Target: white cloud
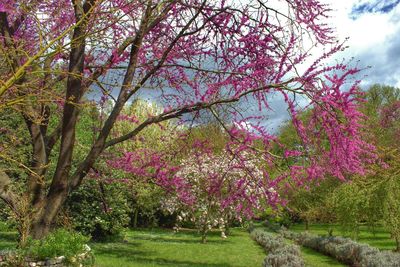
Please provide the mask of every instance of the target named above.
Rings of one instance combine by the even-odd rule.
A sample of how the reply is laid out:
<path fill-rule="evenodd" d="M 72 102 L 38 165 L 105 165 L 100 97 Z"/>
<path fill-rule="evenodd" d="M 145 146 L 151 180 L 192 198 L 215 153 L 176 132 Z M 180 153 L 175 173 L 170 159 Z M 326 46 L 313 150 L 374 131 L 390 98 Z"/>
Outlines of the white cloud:
<path fill-rule="evenodd" d="M 344 53 L 340 53 L 336 56 L 339 60 L 343 58 L 359 60 L 358 67 L 364 67 L 371 66 L 371 68 L 362 72 L 359 79 L 362 79 L 362 85 L 366 87 L 374 83 L 380 83 L 400 87 L 400 4 L 396 6 L 390 11 L 386 13 L 381 12 L 363 13 L 356 16 L 352 15 L 353 7 L 365 3 L 374 4 L 374 1 L 344 0 L 321 0 L 322 3 L 329 4 L 332 10 L 328 22 L 336 31 L 336 35 L 339 41 L 343 41 L 347 38 L 349 38 L 346 44 L 350 47 Z M 275 99 L 270 103 L 272 109 L 268 114 L 269 120 L 264 123 L 274 133 L 284 121 L 288 119 L 287 107 L 282 100 Z M 321 55 L 323 48 L 321 46 L 312 52 L 316 56 Z M 301 71 L 311 62 L 307 61 L 304 65 L 300 66 Z M 375 3 L 381 4 L 388 1 L 375 1 Z"/>
<path fill-rule="evenodd" d="M 395 86 L 400 86 L 400 69 L 399 65 L 400 51 L 399 37 L 400 33 L 400 5 L 398 5 L 388 12 L 371 12 L 357 13 L 357 17 L 352 14 L 353 7 L 368 3 L 373 7 L 377 6 L 382 8 L 382 2 L 389 4 L 387 1 L 376 1 L 338 0 L 323 0 L 322 2 L 329 4 L 333 10 L 329 21 L 336 29 L 336 33 L 340 41 L 348 37 L 350 38 L 348 42 L 349 48 L 345 53 L 346 58 L 350 58 L 354 56 L 356 60 L 360 60 L 360 66 L 371 66 L 372 68 L 363 74 L 369 75 L 364 79 L 363 84 L 367 85 L 373 83 L 384 83 Z M 390 1 L 394 5 L 399 1 Z"/>

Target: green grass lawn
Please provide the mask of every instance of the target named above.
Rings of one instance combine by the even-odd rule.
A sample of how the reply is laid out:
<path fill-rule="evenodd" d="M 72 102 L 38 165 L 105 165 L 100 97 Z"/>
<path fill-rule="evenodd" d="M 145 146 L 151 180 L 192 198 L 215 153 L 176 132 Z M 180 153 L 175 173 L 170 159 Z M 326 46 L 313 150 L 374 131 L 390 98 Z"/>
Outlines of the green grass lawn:
<path fill-rule="evenodd" d="M 211 233 L 206 244 L 201 244 L 199 235 L 194 230 L 184 230 L 175 234 L 171 230 L 155 229 L 130 230 L 126 232 L 125 242 L 91 243 L 96 259 L 96 267 L 107 267 L 172 266 L 217 267 L 240 266 L 247 267 L 260 266 L 266 255 L 262 248 L 253 241 L 245 230 L 236 228 L 227 239 L 221 239 L 218 232 Z M 381 249 L 394 249 L 395 243 L 381 227 L 377 228 L 375 236 L 366 228 L 362 226 L 359 241 Z M 335 260 L 308 248 L 300 247 L 307 267 L 344 266 Z M 0 232 L 0 250 L 15 247 L 17 238 L 16 233 Z M 329 227 L 334 227 L 333 235 L 343 235 L 338 225 L 314 224 L 310 226 L 310 232 L 322 235 L 327 235 Z M 292 225 L 291 230 L 298 232 L 304 231 L 304 225 Z"/>
<path fill-rule="evenodd" d="M 369 244 L 371 246 L 384 250 L 391 250 L 395 249 L 395 241 L 390 238 L 390 234 L 383 229 L 383 227 L 376 227 L 374 234 L 367 226 L 360 226 L 360 233 L 357 242 Z M 349 237 L 349 234 L 344 233 L 339 225 L 329 224 L 311 224 L 309 230 L 311 232 L 320 235 L 327 235 L 329 227 L 333 228 L 333 235 L 340 236 L 344 236 Z M 296 232 L 301 232 L 305 230 L 305 226 L 302 224 L 296 224 L 289 229 Z"/>
<path fill-rule="evenodd" d="M 300 246 L 303 258 L 307 267 L 318 267 L 339 266 L 347 266 L 330 257 L 322 254 L 312 249 Z"/>
<path fill-rule="evenodd" d="M 174 233 L 170 230 L 155 229 L 151 230 L 140 230 L 128 231 L 126 237 L 127 242 L 103 243 L 93 243 L 92 245 L 95 255 L 97 267 L 107 267 L 170 266 L 226 267 L 230 266 L 257 267 L 261 265 L 265 256 L 265 251 L 252 240 L 251 240 L 248 233 L 241 229 L 233 229 L 232 235 L 225 239 L 221 239 L 218 233 L 211 233 L 206 244 L 201 244 L 199 235 L 194 231 L 190 230 Z"/>
<path fill-rule="evenodd" d="M 126 237 L 124 242 L 94 243 L 90 244 L 94 252 L 96 261 L 95 267 L 118 267 L 161 266 L 226 267 L 257 267 L 261 265 L 266 255 L 262 248 L 249 238 L 249 234 L 243 229 L 236 228 L 232 230 L 232 235 L 225 239 L 221 239 L 219 233 L 215 232 L 211 233 L 206 244 L 200 244 L 201 237 L 194 230 L 184 230 L 176 234 L 171 230 L 156 229 L 130 230 L 126 232 Z M 0 232 L 0 250 L 15 247 L 17 237 L 16 233 L 4 232 Z"/>
<path fill-rule="evenodd" d="M 346 266 L 335 259 L 333 258 L 320 253 L 310 248 L 300 246 L 300 249 L 306 266 L 309 267 L 320 267 L 339 266 Z M 287 241 L 293 243 L 291 242 L 293 241 L 289 240 Z"/>
<path fill-rule="evenodd" d="M 199 235 L 194 231 L 184 231 L 176 234 L 169 230 L 154 229 L 154 230 L 142 229 L 144 230 L 131 230 L 126 233 L 126 242 L 102 243 L 92 243 L 91 246 L 95 254 L 97 267 L 142 266 L 205 266 L 226 267 L 231 266 L 256 267 L 260 266 L 266 256 L 262 248 L 249 238 L 248 233 L 241 229 L 233 229 L 233 234 L 229 238 L 224 240 L 220 238 L 218 233 L 212 233 L 207 244 L 201 244 Z M 302 254 L 307 267 L 344 266 L 333 259 L 308 248 L 301 247 Z M 15 247 L 17 237 L 15 233 L 0 232 L 0 249 L 11 248 Z"/>

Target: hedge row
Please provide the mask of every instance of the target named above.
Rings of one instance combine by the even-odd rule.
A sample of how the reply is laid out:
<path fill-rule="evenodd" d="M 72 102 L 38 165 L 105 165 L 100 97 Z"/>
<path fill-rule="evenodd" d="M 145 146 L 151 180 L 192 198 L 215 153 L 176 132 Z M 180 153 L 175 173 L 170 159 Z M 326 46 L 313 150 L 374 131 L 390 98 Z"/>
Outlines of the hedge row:
<path fill-rule="evenodd" d="M 282 228 L 279 232 L 285 238 L 290 239 L 296 242 L 300 245 L 310 248 L 332 257 L 343 263 L 356 267 L 400 267 L 400 254 L 389 251 L 381 251 L 378 249 L 365 244 L 361 244 L 354 241 L 349 238 L 339 237 L 323 237 L 305 232 L 301 233 L 295 233 Z"/>
<path fill-rule="evenodd" d="M 287 244 L 284 239 L 280 236 L 269 233 L 264 231 L 260 229 L 256 229 L 251 232 L 250 236 L 267 251 L 268 254 L 264 261 L 263 266 L 266 267 L 283 267 L 281 266 L 290 267 L 301 267 L 305 266 L 298 246 L 293 244 Z"/>

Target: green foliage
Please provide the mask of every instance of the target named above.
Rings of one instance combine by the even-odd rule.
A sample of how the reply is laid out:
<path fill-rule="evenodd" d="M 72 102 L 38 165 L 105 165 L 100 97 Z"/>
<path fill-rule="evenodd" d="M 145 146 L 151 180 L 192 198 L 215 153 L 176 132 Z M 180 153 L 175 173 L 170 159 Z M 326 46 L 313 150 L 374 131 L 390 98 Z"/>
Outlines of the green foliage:
<path fill-rule="evenodd" d="M 106 240 L 112 238 L 121 238 L 123 227 L 127 226 L 129 220 L 128 191 L 125 185 L 119 182 L 119 179 L 125 178 L 122 173 L 116 171 L 110 170 L 105 162 L 108 157 L 102 157 L 97 162 L 95 166 L 95 171 L 98 175 L 93 179 L 89 178 L 84 181 L 81 186 L 70 195 L 66 203 L 65 212 L 72 222 L 73 228 L 97 240 Z M 100 127 L 102 123 L 101 116 L 95 106 L 88 101 L 82 111 L 77 125 L 76 138 L 76 144 L 74 150 L 74 160 L 73 169 L 76 168 L 78 162 L 82 161 L 89 150 L 97 134 L 96 128 Z"/>
<path fill-rule="evenodd" d="M 150 148 L 157 151 L 161 151 L 168 148 L 173 138 L 176 137 L 176 127 L 173 120 L 169 121 L 165 121 L 158 124 L 154 124 L 147 127 L 140 132 L 136 138 L 116 145 L 113 149 L 117 152 L 128 152 L 143 148 Z M 118 137 L 128 133 L 134 129 L 138 124 L 148 118 L 149 114 L 154 115 L 154 116 L 162 112 L 162 108 L 155 103 L 140 99 L 136 99 L 131 105 L 124 107 L 121 113 L 121 119 L 116 122 L 112 130 L 111 135 L 112 138 Z"/>
<path fill-rule="evenodd" d="M 72 224 L 75 229 L 90 235 L 97 240 L 107 240 L 114 238 L 120 238 L 123 228 L 130 224 L 137 227 L 137 222 L 144 226 L 155 226 L 158 220 L 156 213 L 160 205 L 160 199 L 162 195 L 159 188 L 147 179 L 136 177 L 119 170 L 111 169 L 106 161 L 124 153 L 146 148 L 156 151 L 161 151 L 169 146 L 169 140 L 174 137 L 172 133 L 172 122 L 164 122 L 159 125 L 153 125 L 145 129 L 135 138 L 110 148 L 102 157 L 98 159 L 93 169 L 93 175 L 89 174 L 93 179 L 89 178 L 68 198 L 66 212 L 72 220 Z M 74 153 L 78 163 L 88 151 L 97 133 L 96 130 L 105 122 L 101 119 L 110 111 L 108 105 L 99 112 L 88 105 L 77 124 L 77 141 Z M 110 138 L 115 138 L 130 132 L 134 128 L 150 114 L 155 115 L 162 111 L 156 104 L 138 99 L 129 106 L 125 107 L 112 130 Z"/>
<path fill-rule="evenodd" d="M 398 190 L 400 163 L 400 153 L 398 147 L 398 138 L 400 134 L 400 123 L 397 117 L 399 112 L 396 108 L 400 99 L 400 89 L 382 85 L 373 85 L 365 93 L 365 101 L 360 108 L 365 115 L 365 128 L 363 137 L 376 146 L 379 159 L 377 163 L 370 166 L 366 176 L 355 176 L 347 177 L 348 181 L 344 183 L 327 178 L 324 180 L 309 184 L 309 190 L 296 188 L 286 195 L 289 201 L 288 210 L 299 215 L 304 222 L 331 222 L 335 221 L 341 224 L 343 230 L 355 238 L 359 233 L 360 225 L 367 225 L 373 230 L 378 223 L 383 221 L 386 228 L 392 233 L 392 237 L 398 240 L 400 229 L 400 213 L 398 208 L 400 204 L 395 203 L 399 194 Z M 300 145 L 293 126 L 289 123 L 280 130 L 279 141 L 294 148 Z M 300 116 L 303 121 L 307 122 L 307 111 Z M 281 164 L 291 164 L 290 160 Z M 391 123 L 383 123 L 387 120 Z"/>
<path fill-rule="evenodd" d="M 293 189 L 289 196 L 290 201 L 288 204 L 288 208 L 299 217 L 303 221 L 307 223 L 314 222 L 330 222 L 336 219 L 335 212 L 331 204 L 327 201 L 327 197 L 331 194 L 333 189 L 338 187 L 341 183 L 338 179 L 329 177 L 325 179 L 320 181 L 310 181 L 309 188 L 303 188 Z"/>
<path fill-rule="evenodd" d="M 381 208 L 376 201 L 380 201 L 373 195 L 377 192 L 372 191 L 370 187 L 366 186 L 365 181 L 362 177 L 358 177 L 358 179 L 353 179 L 353 181 L 343 184 L 334 190 L 332 194 L 330 194 L 327 200 L 334 211 L 337 221 L 341 224 L 343 231 L 350 233 L 351 237 L 357 239 L 360 231 L 359 227 L 362 223 L 366 223 L 373 228 L 382 216 Z"/>
<path fill-rule="evenodd" d="M 68 262 L 73 262 L 75 257 L 79 254 L 86 252 L 85 246 L 88 242 L 89 238 L 79 233 L 62 229 L 58 229 L 48 235 L 44 238 L 40 240 L 36 240 L 30 239 L 27 245 L 24 249 L 25 254 L 30 258 L 40 260 L 44 260 L 48 258 L 53 258 L 57 257 L 64 256 Z"/>
<path fill-rule="evenodd" d="M 375 84 L 370 87 L 367 91 L 365 95 L 365 102 L 362 109 L 364 114 L 366 114 L 370 121 L 372 115 L 376 120 L 379 116 L 379 109 L 384 106 L 394 102 L 400 99 L 400 89 L 390 86 Z"/>
<path fill-rule="evenodd" d="M 10 108 L 7 108 L 0 110 L 0 170 L 5 170 L 12 181 L 12 185 L 17 192 L 21 190 L 26 180 L 31 152 L 31 147 L 29 133 L 26 129 L 24 118 L 14 110 Z M 0 218 L 4 213 L 5 209 L 3 207 L 4 203 L 0 203 Z"/>
<path fill-rule="evenodd" d="M 293 124 L 291 120 L 287 120 L 280 128 L 278 138 L 281 145 L 275 144 L 273 149 L 273 153 L 279 155 L 284 153 L 284 149 L 303 150 L 303 144 L 300 138 L 296 128 Z M 311 110 L 306 110 L 299 114 L 299 118 L 306 126 L 310 120 L 311 114 L 312 116 Z M 286 165 L 294 163 L 297 160 L 293 159 L 287 159 L 281 163 Z"/>
<path fill-rule="evenodd" d="M 400 192 L 400 182 L 398 177 L 392 177 L 388 182 L 386 192 L 386 200 L 384 203 L 383 208 L 384 220 L 383 220 L 385 228 L 391 233 L 391 237 L 396 241 L 396 251 L 400 251 Z"/>
<path fill-rule="evenodd" d="M 162 195 L 162 190 L 152 182 L 150 177 L 136 177 L 131 174 L 115 170 L 102 171 L 107 172 L 114 178 L 126 180 L 125 189 L 125 197 L 127 200 L 129 208 L 126 213 L 130 218 L 130 225 L 136 227 L 139 225 L 145 227 L 149 226 L 153 227 L 157 225 L 160 219 L 159 210 Z M 142 130 L 136 138 L 117 145 L 110 150 L 115 155 L 120 155 L 127 152 L 132 152 L 139 149 L 147 149 L 156 152 L 160 152 L 173 149 L 174 150 L 179 150 L 174 147 L 173 141 L 176 136 L 176 126 L 173 121 L 167 121 L 152 125 Z M 139 123 L 148 118 L 148 114 L 157 115 L 163 110 L 155 103 L 140 99 L 136 99 L 131 105 L 124 108 L 121 113 L 121 119 L 116 122 L 111 134 L 113 138 L 118 137 L 132 131 Z M 105 170 L 108 166 L 97 164 L 100 170 Z"/>
<path fill-rule="evenodd" d="M 193 147 L 194 142 L 199 142 L 197 141 L 203 142 L 205 141 L 211 143 L 213 151 L 216 154 L 221 153 L 229 139 L 225 129 L 223 129 L 219 123 L 210 123 L 208 124 L 203 124 L 189 129 L 185 132 L 188 134 L 188 138 L 183 140 L 178 140 L 178 146 L 184 150 L 181 150 L 182 157 L 183 156 L 187 155 Z"/>
<path fill-rule="evenodd" d="M 82 184 L 80 188 L 72 193 L 67 203 L 67 213 L 72 219 L 72 223 L 74 228 L 82 233 L 90 235 L 97 240 L 103 240 L 111 238 L 118 238 L 122 233 L 123 227 L 127 226 L 129 220 L 128 213 L 130 210 L 127 199 L 125 185 L 120 183 L 111 183 L 109 184 L 91 179 L 88 179 Z"/>
<path fill-rule="evenodd" d="M 267 223 L 277 225 L 288 227 L 289 227 L 294 223 L 297 221 L 296 214 L 287 208 L 281 207 L 279 207 L 270 214 L 267 219 Z"/>
<path fill-rule="evenodd" d="M 154 227 L 158 225 L 160 219 L 159 216 L 160 204 L 162 199 L 164 195 L 164 191 L 156 185 L 151 183 L 138 182 L 131 184 L 129 189 L 130 195 L 129 200 L 129 204 L 132 208 L 131 216 L 131 220 L 130 224 L 135 227 L 139 226 L 149 226 Z"/>
<path fill-rule="evenodd" d="M 95 104 L 88 101 L 83 102 L 83 103 L 79 118 L 77 122 L 76 129 L 76 139 L 73 152 L 74 154 L 73 168 L 74 170 L 81 161 L 82 161 L 89 151 L 94 141 L 97 137 L 98 131 L 97 129 L 101 126 L 101 122 L 100 115 Z M 55 151 L 58 151 L 57 147 Z M 53 160 L 56 162 L 56 159 Z"/>

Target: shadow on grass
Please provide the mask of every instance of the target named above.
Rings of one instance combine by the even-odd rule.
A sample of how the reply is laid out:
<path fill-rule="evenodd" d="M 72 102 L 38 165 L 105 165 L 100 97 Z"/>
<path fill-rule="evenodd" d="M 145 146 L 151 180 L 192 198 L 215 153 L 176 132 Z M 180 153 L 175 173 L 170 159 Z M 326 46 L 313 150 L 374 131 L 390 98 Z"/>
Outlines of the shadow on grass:
<path fill-rule="evenodd" d="M 122 244 L 102 246 L 96 246 L 95 249 L 95 254 L 97 255 L 110 256 L 121 258 L 129 258 L 133 257 L 134 258 L 139 255 L 142 256 L 150 256 L 154 254 L 152 253 L 146 252 L 142 250 L 139 249 L 140 245 L 138 244 L 134 244 L 130 243 L 128 244 Z"/>
<path fill-rule="evenodd" d="M 149 241 L 163 243 L 174 243 L 197 244 L 201 244 L 201 235 L 197 231 L 190 229 L 183 229 L 176 233 L 171 230 L 167 229 L 156 229 L 149 232 L 145 229 L 141 229 L 133 235 L 127 235 L 128 239 L 133 241 L 138 240 Z M 232 242 L 231 239 L 235 237 L 240 237 L 236 234 L 231 234 L 228 239 L 223 239 L 219 236 L 221 235 L 219 231 L 212 231 L 207 234 L 207 243 L 214 244 L 224 244 Z"/>
<path fill-rule="evenodd" d="M 139 263 L 148 264 L 153 264 L 171 266 L 181 266 L 202 267 L 231 267 L 231 265 L 227 264 L 212 264 L 196 262 L 191 261 L 187 261 L 171 260 L 160 258 L 149 259 L 145 258 L 135 258 L 135 261 Z"/>
<path fill-rule="evenodd" d="M 112 257 L 117 257 L 121 265 L 121 260 L 126 262 L 140 264 L 144 266 L 180 266 L 203 267 L 232 267 L 228 264 L 212 264 L 201 262 L 190 261 L 184 260 L 175 260 L 158 257 L 154 258 L 143 256 L 143 253 L 137 253 L 137 255 L 132 255 L 123 254 L 122 251 L 117 253 L 113 252 L 108 252 L 107 255 L 102 255 L 109 259 Z"/>
<path fill-rule="evenodd" d="M 146 265 L 178 266 L 211 267 L 230 267 L 230 264 L 210 264 L 202 262 L 198 262 L 185 260 L 176 260 L 163 258 L 158 256 L 156 252 L 145 251 L 141 249 L 141 243 L 130 242 L 128 243 L 114 243 L 110 245 L 101 245 L 95 247 L 95 257 L 105 257 L 109 260 L 118 259 L 119 263 L 122 259 L 122 261 L 136 263 Z M 182 242 L 181 240 L 176 242 Z"/>
<path fill-rule="evenodd" d="M 195 244 L 201 244 L 201 237 L 199 236 L 195 239 L 186 239 L 182 237 L 175 237 L 171 236 L 167 237 L 162 237 L 142 236 L 135 236 L 129 238 L 134 241 L 137 240 L 144 240 L 161 243 L 174 243 Z M 209 244 L 225 244 L 232 241 L 226 240 L 220 240 L 208 239 L 207 242 Z"/>

